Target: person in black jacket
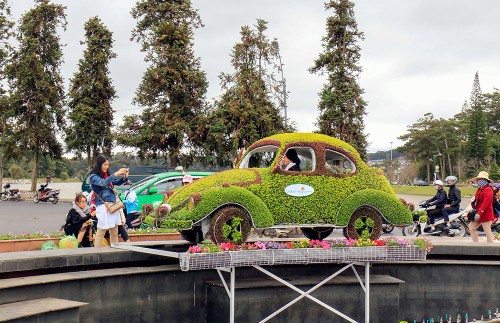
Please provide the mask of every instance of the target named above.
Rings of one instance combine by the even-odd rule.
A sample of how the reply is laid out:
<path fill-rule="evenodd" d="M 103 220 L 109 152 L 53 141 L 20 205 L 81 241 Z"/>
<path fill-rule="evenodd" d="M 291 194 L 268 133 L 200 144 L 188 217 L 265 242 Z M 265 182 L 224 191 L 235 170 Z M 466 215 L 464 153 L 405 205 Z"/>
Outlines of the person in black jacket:
<path fill-rule="evenodd" d="M 297 153 L 295 149 L 289 149 L 285 154 L 281 162 L 282 167 L 284 167 L 284 170 L 289 171 L 301 171 L 300 166 L 300 160 Z"/>
<path fill-rule="evenodd" d="M 424 229 L 424 232 L 431 232 L 435 231 L 435 225 L 434 223 L 436 218 L 440 217 L 442 214 L 442 210 L 448 201 L 446 192 L 443 188 L 444 184 L 441 180 L 434 181 L 434 185 L 437 191 L 436 195 L 432 199 L 427 200 L 428 206 L 436 206 L 436 208 L 432 210 L 428 210 L 427 212 L 431 226 Z"/>
<path fill-rule="evenodd" d="M 449 176 L 445 178 L 445 186 L 449 186 L 448 197 L 448 202 L 441 211 L 444 218 L 444 223 L 448 226 L 452 226 L 449 222 L 449 214 L 453 214 L 458 212 L 460 207 L 461 199 L 461 191 L 456 186 L 457 181 L 458 181 L 457 177 L 453 176 Z"/>
<path fill-rule="evenodd" d="M 88 247 L 92 246 L 93 237 L 92 222 L 93 222 L 92 217 L 95 217 L 96 213 L 95 211 L 91 211 L 90 207 L 87 204 L 87 199 L 82 193 L 78 193 L 76 196 L 71 208 L 68 213 L 66 218 L 66 222 L 63 228 L 66 235 L 75 235 L 77 238 L 80 247 Z"/>

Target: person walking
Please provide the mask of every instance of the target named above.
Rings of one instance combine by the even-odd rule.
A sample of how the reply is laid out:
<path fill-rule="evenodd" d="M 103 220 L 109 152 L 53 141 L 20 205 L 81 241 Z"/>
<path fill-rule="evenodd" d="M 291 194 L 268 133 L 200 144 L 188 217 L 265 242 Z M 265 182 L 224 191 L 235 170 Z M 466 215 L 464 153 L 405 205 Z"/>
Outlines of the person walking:
<path fill-rule="evenodd" d="M 109 171 L 109 161 L 107 157 L 103 155 L 98 155 L 94 167 L 91 172 L 90 183 L 95 196 L 98 197 L 94 200 L 96 207 L 96 216 L 98 220 L 97 225 L 97 232 L 94 247 L 103 247 L 102 242 L 106 231 L 109 231 L 111 243 L 118 242 L 118 227 L 122 222 L 120 216 L 120 209 L 111 214 L 104 203 L 105 202 L 116 202 L 116 195 L 114 191 L 114 185 L 120 185 L 124 183 L 128 176 L 128 168 L 122 168 L 111 175 Z"/>
<path fill-rule="evenodd" d="M 470 181 L 477 183 L 478 189 L 475 195 L 474 201 L 472 204 L 473 209 L 476 210 L 476 218 L 469 223 L 469 228 L 473 242 L 479 242 L 477 229 L 481 225 L 485 233 L 487 242 L 492 243 L 493 241 L 493 237 L 491 229 L 491 223 L 495 220 L 493 206 L 493 190 L 489 183 L 494 182 L 489 177 L 489 173 L 482 171 L 474 178 Z"/>

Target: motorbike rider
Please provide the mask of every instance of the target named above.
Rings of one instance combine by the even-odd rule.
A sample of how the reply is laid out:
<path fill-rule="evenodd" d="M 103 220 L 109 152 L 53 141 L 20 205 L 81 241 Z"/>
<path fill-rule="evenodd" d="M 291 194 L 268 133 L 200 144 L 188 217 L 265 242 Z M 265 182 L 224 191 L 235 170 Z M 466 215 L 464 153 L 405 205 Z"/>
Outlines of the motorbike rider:
<path fill-rule="evenodd" d="M 39 198 L 45 198 L 48 196 L 45 194 L 51 190 L 52 190 L 52 183 L 51 178 L 52 177 L 48 176 L 46 178 L 46 183 L 41 185 L 41 188 L 38 190 L 39 194 Z"/>
<path fill-rule="evenodd" d="M 444 184 L 441 180 L 435 180 L 434 185 L 437 191 L 434 197 L 426 201 L 426 206 L 436 206 L 436 208 L 432 210 L 428 210 L 427 213 L 431 226 L 424 229 L 424 232 L 435 232 L 435 225 L 434 223 L 436 218 L 440 217 L 442 214 L 442 210 L 445 205 L 448 201 L 446 192 L 443 188 Z"/>
<path fill-rule="evenodd" d="M 446 177 L 444 182 L 445 186 L 449 186 L 448 197 L 448 202 L 441 211 L 443 215 L 444 219 L 444 224 L 451 227 L 449 220 L 449 214 L 453 214 L 458 212 L 460 207 L 461 199 L 461 191 L 456 186 L 458 180 L 457 177 L 451 175 Z"/>

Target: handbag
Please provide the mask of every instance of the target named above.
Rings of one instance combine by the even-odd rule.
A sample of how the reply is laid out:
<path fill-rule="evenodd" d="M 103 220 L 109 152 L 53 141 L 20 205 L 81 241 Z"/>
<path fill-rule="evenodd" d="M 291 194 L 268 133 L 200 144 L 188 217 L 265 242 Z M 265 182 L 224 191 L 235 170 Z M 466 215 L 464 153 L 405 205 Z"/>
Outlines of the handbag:
<path fill-rule="evenodd" d="M 117 201 L 113 202 L 107 202 L 102 199 L 96 192 L 94 192 L 97 197 L 101 200 L 107 209 L 109 213 L 114 213 L 119 210 L 125 207 L 121 199 L 117 196 L 116 195 Z"/>
<path fill-rule="evenodd" d="M 468 221 L 477 221 L 479 219 L 479 215 L 477 214 L 477 210 L 475 209 L 473 209 L 468 212 L 467 217 Z"/>
<path fill-rule="evenodd" d="M 114 213 L 119 210 L 123 208 L 124 206 L 123 202 L 118 198 L 118 201 L 114 202 L 104 202 L 104 203 L 106 207 L 110 213 Z"/>

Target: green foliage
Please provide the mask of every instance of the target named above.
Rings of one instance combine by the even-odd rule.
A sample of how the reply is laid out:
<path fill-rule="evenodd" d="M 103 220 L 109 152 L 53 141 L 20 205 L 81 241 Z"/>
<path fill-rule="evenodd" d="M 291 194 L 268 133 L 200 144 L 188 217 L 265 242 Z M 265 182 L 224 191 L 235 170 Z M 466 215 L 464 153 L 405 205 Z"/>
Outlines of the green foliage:
<path fill-rule="evenodd" d="M 276 74 L 281 71 L 279 47 L 276 39 L 272 41 L 266 36 L 267 22 L 258 18 L 254 29 L 248 26 L 243 26 L 241 30 L 241 41 L 234 46 L 231 56 L 231 63 L 235 71 L 231 74 L 222 73 L 220 76 L 222 88 L 224 92 L 220 100 L 215 102 L 215 108 L 209 116 L 209 125 L 205 146 L 206 150 L 205 159 L 223 166 L 229 165 L 238 149 L 263 137 L 276 133 L 283 132 L 286 128 L 284 119 L 281 113 L 284 95 L 282 82 L 276 80 Z"/>
<path fill-rule="evenodd" d="M 6 93 L 6 89 L 4 89 L 5 81 L 5 68 L 8 61 L 12 55 L 12 47 L 10 43 L 10 39 L 13 33 L 14 22 L 12 20 L 9 1 L 5 0 L 1 0 L 0 3 L 0 188 L 3 187 L 2 180 L 4 176 L 5 161 L 14 156 L 17 149 L 15 141 L 12 135 L 13 131 L 13 118 L 12 107 L 9 102 L 9 97 Z"/>
<path fill-rule="evenodd" d="M 16 165 L 11 165 L 9 168 L 9 173 L 12 179 L 20 179 L 24 177 L 25 176 L 25 172 L 20 166 Z"/>
<path fill-rule="evenodd" d="M 233 218 L 230 224 L 225 223 L 222 229 L 224 238 L 235 243 L 239 243 L 242 242 L 243 235 L 242 234 L 240 226 L 242 219 L 238 217 L 234 218 Z"/>
<path fill-rule="evenodd" d="M 140 158 L 170 157 L 170 166 L 174 167 L 178 164 L 182 148 L 191 145 L 198 134 L 198 126 L 204 124 L 202 118 L 205 113 L 204 98 L 208 84 L 204 73 L 201 69 L 199 60 L 193 55 L 193 45 L 194 29 L 203 27 L 197 11 L 192 8 L 190 0 L 170 0 L 166 1 L 154 0 L 142 0 L 137 2 L 131 13 L 137 23 L 132 33 L 132 39 L 138 42 L 146 55 L 145 60 L 151 64 L 147 69 L 137 90 L 134 103 L 144 108 L 142 114 L 127 116 L 117 135 L 117 142 L 122 145 L 137 148 Z"/>
<path fill-rule="evenodd" d="M 212 189 L 207 189 L 201 193 L 201 199 L 198 205 L 191 211 L 187 211 L 187 203 L 184 203 L 184 207 L 178 211 L 174 208 L 168 219 L 173 219 L 197 221 L 212 213 L 222 205 L 237 203 L 247 209 L 252 216 L 254 227 L 267 227 L 273 225 L 274 223 L 272 216 L 268 208 L 261 199 L 256 196 L 251 192 L 238 186 L 218 187 L 216 186 Z M 196 182 L 202 181 L 201 179 Z M 212 175 L 206 178 L 212 177 Z"/>
<path fill-rule="evenodd" d="M 60 173 L 60 178 L 62 181 L 66 181 L 68 178 L 68 173 L 64 171 Z"/>
<path fill-rule="evenodd" d="M 163 220 L 160 226 L 162 228 L 177 229 L 179 230 L 190 229 L 193 223 L 192 221 L 186 220 L 176 220 L 166 219 L 164 220 Z"/>
<path fill-rule="evenodd" d="M 368 144 L 364 130 L 364 123 L 363 119 L 366 114 L 365 107 L 367 103 L 362 97 L 364 90 L 358 85 L 358 77 L 362 69 L 359 65 L 360 55 L 360 49 L 358 42 L 364 39 L 364 34 L 358 31 L 357 25 L 354 15 L 354 3 L 348 0 L 328 0 L 325 5 L 326 10 L 333 10 L 333 15 L 327 19 L 327 34 L 322 38 L 324 51 L 319 55 L 309 72 L 314 73 L 327 74 L 328 83 L 324 85 L 320 95 L 320 101 L 318 106 L 320 113 L 318 120 L 319 132 L 341 139 L 353 145 L 364 159 L 366 159 L 366 148 Z"/>
<path fill-rule="evenodd" d="M 12 58 L 12 63 L 6 68 L 12 93 L 12 103 L 15 109 L 14 113 L 17 124 L 14 135 L 21 149 L 31 152 L 33 156 L 32 190 L 35 190 L 39 156 L 41 154 L 49 154 L 53 156 L 61 156 L 62 148 L 56 137 L 57 131 L 64 127 L 64 96 L 63 81 L 59 66 L 62 62 L 62 47 L 57 32 L 58 28 L 66 29 L 66 22 L 65 7 L 58 4 L 52 4 L 47 0 L 37 0 L 36 5 L 22 16 L 18 30 L 18 37 L 19 47 Z"/>
<path fill-rule="evenodd" d="M 79 158 L 82 152 L 86 153 L 88 169 L 92 166 L 94 157 L 101 152 L 110 153 L 112 140 L 111 131 L 113 119 L 113 111 L 111 104 L 116 95 L 109 73 L 109 61 L 117 56 L 112 50 L 113 41 L 111 32 L 104 25 L 98 17 L 92 17 L 85 24 L 85 41 L 81 43 L 87 46 L 83 53 L 83 57 L 79 61 L 78 70 L 70 81 L 69 98 L 69 111 L 70 127 L 67 127 L 65 140 L 68 150 L 74 152 Z"/>
<path fill-rule="evenodd" d="M 364 190 L 360 190 L 349 196 L 343 203 L 338 215 L 337 224 L 346 225 L 351 215 L 359 206 L 366 205 L 370 205 L 378 209 L 389 222 L 399 225 L 408 224 L 412 222 L 412 217 L 411 213 L 407 207 L 397 199 L 398 198 L 394 195 L 383 191 L 371 189 L 366 189 Z"/>

